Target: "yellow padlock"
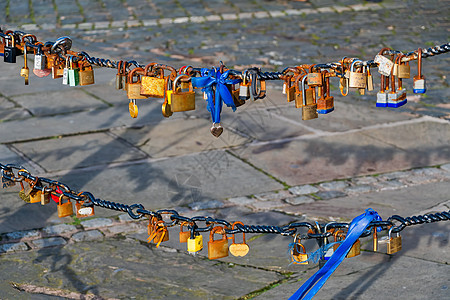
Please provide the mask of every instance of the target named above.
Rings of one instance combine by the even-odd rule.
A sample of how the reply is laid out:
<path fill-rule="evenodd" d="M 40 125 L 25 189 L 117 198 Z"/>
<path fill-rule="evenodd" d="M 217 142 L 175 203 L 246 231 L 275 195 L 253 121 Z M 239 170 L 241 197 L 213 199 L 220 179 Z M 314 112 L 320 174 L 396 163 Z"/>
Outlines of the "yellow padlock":
<path fill-rule="evenodd" d="M 194 254 L 202 250 L 203 248 L 203 236 L 197 233 L 197 235 L 193 238 L 189 237 L 187 241 L 187 249 L 189 253 Z"/>

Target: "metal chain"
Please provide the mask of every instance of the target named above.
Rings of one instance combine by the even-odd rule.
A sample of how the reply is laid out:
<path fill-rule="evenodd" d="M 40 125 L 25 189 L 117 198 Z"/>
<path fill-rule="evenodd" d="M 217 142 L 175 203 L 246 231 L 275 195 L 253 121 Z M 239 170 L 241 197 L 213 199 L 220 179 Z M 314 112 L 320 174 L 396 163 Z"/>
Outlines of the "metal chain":
<path fill-rule="evenodd" d="M 0 163 L 0 168 L 2 171 L 2 181 L 5 187 L 5 181 L 16 182 L 20 182 L 25 179 L 39 182 L 32 188 L 38 191 L 43 191 L 52 193 L 54 195 L 59 196 L 62 194 L 57 192 L 57 187 L 61 190 L 63 195 L 76 201 L 83 201 L 83 206 L 97 206 L 108 209 L 126 212 L 132 219 L 139 219 L 145 217 L 149 218 L 153 217 L 164 221 L 164 226 L 169 227 L 185 222 L 189 223 L 189 228 L 195 227 L 195 232 L 204 232 L 209 231 L 213 228 L 214 224 L 223 225 L 227 234 L 246 233 L 261 233 L 279 234 L 286 236 L 293 236 L 299 228 L 304 227 L 309 231 L 303 238 L 316 239 L 322 239 L 328 237 L 332 234 L 330 229 L 343 228 L 348 228 L 349 223 L 341 223 L 331 222 L 324 224 L 313 224 L 306 222 L 294 223 L 284 226 L 262 225 L 243 225 L 238 223 L 232 228 L 232 224 L 226 220 L 214 218 L 206 216 L 198 216 L 190 218 L 181 215 L 175 210 L 164 209 L 155 211 L 146 210 L 142 204 L 134 204 L 130 205 L 103 200 L 96 198 L 89 192 L 78 193 L 72 190 L 66 184 L 46 178 L 34 176 L 23 167 L 11 164 L 4 165 Z M 373 228 L 379 228 L 386 229 L 393 226 L 392 232 L 396 233 L 402 231 L 405 227 L 414 225 L 444 221 L 450 220 L 450 210 L 437 213 L 432 213 L 404 218 L 398 215 L 394 215 L 390 217 L 385 221 L 372 221 L 361 237 L 371 236 Z M 197 226 L 197 222 L 205 222 L 206 226 L 201 228 Z M 163 217 L 163 215 L 169 215 L 170 222 Z M 395 226 L 394 221 L 400 222 L 399 226 Z M 14 170 L 17 170 L 17 176 L 14 175 Z M 42 184 L 47 183 L 47 187 Z"/>
<path fill-rule="evenodd" d="M 118 65 L 118 61 L 115 61 L 108 58 L 98 58 L 91 56 L 86 51 L 81 51 L 76 54 L 83 57 L 92 65 L 100 67 L 113 68 L 117 69 Z M 450 50 L 450 43 L 446 43 L 440 46 L 431 47 L 427 49 L 423 48 L 422 51 L 422 58 L 426 58 L 449 52 Z M 257 74 L 259 80 L 281 80 L 282 72 L 263 72 L 258 68 L 249 68 Z M 53 51 L 54 48 L 59 49 L 57 46 L 64 41 L 63 45 L 66 51 L 70 49 L 72 42 L 69 37 L 60 37 L 54 42 L 47 42 L 43 44 L 46 46 L 51 46 Z M 340 62 L 332 62 L 330 63 L 316 64 L 316 68 L 331 69 L 336 69 L 340 68 L 341 64 Z M 406 54 L 402 61 L 408 61 L 417 59 L 417 49 Z M 363 61 L 361 60 L 355 64 L 359 66 L 363 65 L 364 66 L 375 67 L 379 66 L 373 60 Z M 136 67 L 145 67 L 145 65 L 140 64 L 134 60 L 129 61 L 125 61 L 126 66 L 134 65 Z M 383 53 L 389 55 L 400 54 L 404 54 L 400 51 L 396 50 L 388 50 Z M 0 37 L 6 40 L 13 38 L 9 35 L 6 35 L 0 28 Z M 14 31 L 13 34 L 19 37 L 26 35 L 26 33 L 21 31 Z M 232 70 L 231 74 L 242 76 L 244 72 Z M 360 60 L 357 58 L 348 58 L 348 61 Z M 27 43 L 31 47 L 37 47 L 37 46 Z"/>

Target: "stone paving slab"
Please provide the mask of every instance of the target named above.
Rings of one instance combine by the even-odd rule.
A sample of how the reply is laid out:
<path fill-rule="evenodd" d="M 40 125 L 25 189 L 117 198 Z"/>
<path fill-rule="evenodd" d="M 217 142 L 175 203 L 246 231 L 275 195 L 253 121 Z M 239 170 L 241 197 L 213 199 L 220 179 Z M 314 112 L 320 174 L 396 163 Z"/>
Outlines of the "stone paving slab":
<path fill-rule="evenodd" d="M 321 217 L 327 219 L 330 215 L 334 218 L 340 218 L 349 221 L 370 207 L 377 211 L 384 219 L 394 214 L 399 214 L 406 216 L 417 214 L 425 209 L 436 205 L 449 199 L 450 191 L 450 185 L 448 181 L 443 182 L 433 183 L 420 185 L 398 190 L 389 190 L 361 195 L 343 197 L 330 200 L 318 200 L 313 203 L 287 207 L 283 208 L 286 213 L 299 214 L 306 214 L 308 218 L 315 217 Z"/>
<path fill-rule="evenodd" d="M 202 119 L 180 119 L 154 125 L 144 126 L 140 128 L 131 128 L 112 130 L 113 133 L 126 140 L 133 145 L 140 148 L 143 151 L 156 158 L 160 157 L 179 156 L 193 153 L 234 146 L 241 145 L 249 140 L 227 130 L 218 138 L 213 138 L 210 133 L 210 129 L 211 125 L 210 121 Z"/>
<path fill-rule="evenodd" d="M 48 139 L 31 142 L 13 144 L 16 148 L 48 171 L 54 171 L 72 169 L 104 164 L 142 159 L 148 157 L 136 148 L 131 147 L 122 140 L 104 133 L 93 133 L 85 135 L 70 136 L 57 139 Z"/>
<path fill-rule="evenodd" d="M 145 206 L 154 209 L 178 206 L 200 201 L 208 201 L 227 198 L 243 194 L 250 194 L 282 188 L 282 185 L 222 150 L 213 150 L 198 154 L 153 161 L 144 161 L 140 163 L 107 168 L 102 167 L 89 170 L 81 170 L 77 172 L 70 172 L 61 176 L 55 176 L 61 181 L 70 184 L 71 188 L 78 190 L 88 190 L 98 197 L 112 201 L 117 201 L 123 203 L 141 203 Z M 99 210 L 98 216 L 110 215 L 103 211 Z"/>
<path fill-rule="evenodd" d="M 408 161 L 407 153 L 396 148 L 360 133 L 354 133 L 335 136 L 329 136 L 312 139 L 299 140 L 250 146 L 232 150 L 239 156 L 290 185 L 297 185 L 329 180 L 390 171 L 415 166 Z"/>
<path fill-rule="evenodd" d="M 159 299 L 200 298 L 213 298 L 232 299 L 262 288 L 284 277 L 276 273 L 248 267 L 211 261 L 175 251 L 167 251 L 144 246 L 132 240 L 120 240 L 110 239 L 101 243 L 95 242 L 71 244 L 61 248 L 46 249 L 19 254 L 13 254 L 0 257 L 3 281 L 22 283 L 31 283 L 36 286 L 53 288 L 85 294 L 93 294 L 98 296 L 119 298 L 130 297 Z M 10 287 L 3 290 L 3 296 L 12 297 L 16 292 Z M 179 270 L 191 269 L 192 274 L 188 274 Z M 17 269 L 21 271 L 9 273 L 5 270 Z M 102 268 L 94 267 L 101 264 Z"/>
<path fill-rule="evenodd" d="M 316 299 L 389 299 L 411 297 L 418 299 L 445 299 L 448 295 L 448 290 L 450 270 L 450 266 L 429 261 L 425 261 L 398 254 L 391 256 L 382 254 L 364 253 L 361 256 L 345 260 L 316 295 Z M 317 270 L 309 270 L 304 274 L 294 277 L 288 282 L 264 293 L 253 299 L 287 299 Z M 410 291 L 415 291 L 414 295 L 410 295 Z"/>
<path fill-rule="evenodd" d="M 34 93 L 11 97 L 15 101 L 28 110 L 35 116 L 41 116 L 58 114 L 98 108 L 107 108 L 106 104 L 91 96 L 85 93 L 80 89 L 68 88 L 68 90 L 64 90 L 53 92 Z M 57 105 L 54 104 L 56 99 L 64 100 Z"/>
<path fill-rule="evenodd" d="M 288 107 L 277 107 L 275 113 L 280 116 L 302 124 L 315 129 L 331 132 L 340 132 L 390 122 L 395 122 L 417 118 L 408 113 L 397 110 L 384 109 L 376 108 L 374 103 L 367 101 L 358 101 L 358 97 L 353 96 L 349 96 L 345 98 L 341 97 L 335 101 L 335 110 L 329 114 L 323 115 L 319 115 L 318 119 L 302 121 L 301 113 L 301 109 L 296 109 L 294 104 Z"/>

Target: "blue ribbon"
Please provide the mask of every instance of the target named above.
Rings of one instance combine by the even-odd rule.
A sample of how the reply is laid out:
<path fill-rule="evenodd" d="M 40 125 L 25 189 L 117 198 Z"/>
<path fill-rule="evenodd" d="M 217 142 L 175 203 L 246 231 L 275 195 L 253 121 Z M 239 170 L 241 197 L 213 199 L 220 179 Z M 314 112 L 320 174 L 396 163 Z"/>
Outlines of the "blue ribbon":
<path fill-rule="evenodd" d="M 320 289 L 324 285 L 326 281 L 341 263 L 356 241 L 365 230 L 372 220 L 379 220 L 381 219 L 377 212 L 369 208 L 365 213 L 353 219 L 349 227 L 346 237 L 344 241 L 320 270 L 319 270 L 304 283 L 288 300 L 311 299 Z"/>
<path fill-rule="evenodd" d="M 192 77 L 191 80 L 193 87 L 202 88 L 202 90 L 207 96 L 207 110 L 211 113 L 212 119 L 214 123 L 220 123 L 220 115 L 222 110 L 223 102 L 229 107 L 231 107 L 235 112 L 236 108 L 231 94 L 228 89 L 227 84 L 236 84 L 242 81 L 239 79 L 227 79 L 230 71 L 229 70 L 223 73 L 223 74 L 218 71 L 211 69 L 202 68 L 201 73 L 202 77 Z"/>

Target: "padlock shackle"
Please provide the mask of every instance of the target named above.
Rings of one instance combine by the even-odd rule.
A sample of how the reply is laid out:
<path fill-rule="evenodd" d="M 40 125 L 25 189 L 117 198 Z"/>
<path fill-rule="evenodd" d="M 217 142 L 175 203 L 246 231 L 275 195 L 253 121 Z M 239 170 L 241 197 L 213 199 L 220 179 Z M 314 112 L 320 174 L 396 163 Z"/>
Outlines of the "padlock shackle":
<path fill-rule="evenodd" d="M 379 54 L 380 55 L 384 55 L 382 54 L 386 51 L 388 51 L 393 50 L 391 48 L 387 47 L 383 48 L 379 51 L 378 55 Z"/>
<path fill-rule="evenodd" d="M 307 73 L 303 73 L 305 74 L 300 74 L 295 77 L 295 84 L 294 82 L 296 89 L 296 91 L 300 91 L 300 85 L 299 87 L 300 79 L 301 79 L 306 76 L 307 76 Z M 303 91 L 302 92 L 303 94 Z"/>
<path fill-rule="evenodd" d="M 308 105 L 306 103 L 306 97 L 305 82 L 307 78 L 306 74 L 302 79 L 302 101 L 304 106 Z"/>
<path fill-rule="evenodd" d="M 136 82 L 133 82 L 133 75 L 134 77 L 136 72 L 141 72 L 141 75 L 144 71 L 145 70 L 139 67 L 136 67 L 131 70 L 128 75 L 128 83 L 139 83 L 141 82 L 140 77 L 140 73 L 136 74 L 137 80 Z"/>
<path fill-rule="evenodd" d="M 222 239 L 219 240 L 225 240 L 227 239 L 225 230 L 224 229 L 222 226 L 215 226 L 210 232 L 210 241 L 214 241 L 214 235 L 215 233 L 220 234 L 222 235 Z"/>
<path fill-rule="evenodd" d="M 350 70 L 352 72 L 354 72 L 354 67 L 355 63 L 360 62 L 362 62 L 362 60 L 356 59 L 351 63 Z"/>
<path fill-rule="evenodd" d="M 417 51 L 418 53 L 418 79 L 422 79 L 422 49 L 420 48 L 419 47 Z"/>
<path fill-rule="evenodd" d="M 178 75 L 175 79 L 173 83 L 173 88 L 171 89 L 175 91 L 176 89 L 177 84 L 180 79 L 185 78 L 190 79 L 187 81 L 190 81 L 191 77 L 185 74 L 180 74 L 182 75 Z M 192 91 L 192 85 L 190 85 L 190 91 Z"/>
<path fill-rule="evenodd" d="M 240 225 L 244 226 L 243 222 L 237 221 L 233 223 L 232 225 L 232 229 L 233 231 L 236 224 L 240 224 Z M 245 232 L 241 232 L 243 233 L 243 242 L 245 245 L 246 241 L 245 236 Z M 235 243 L 235 234 L 232 235 L 232 241 L 234 245 Z"/>

